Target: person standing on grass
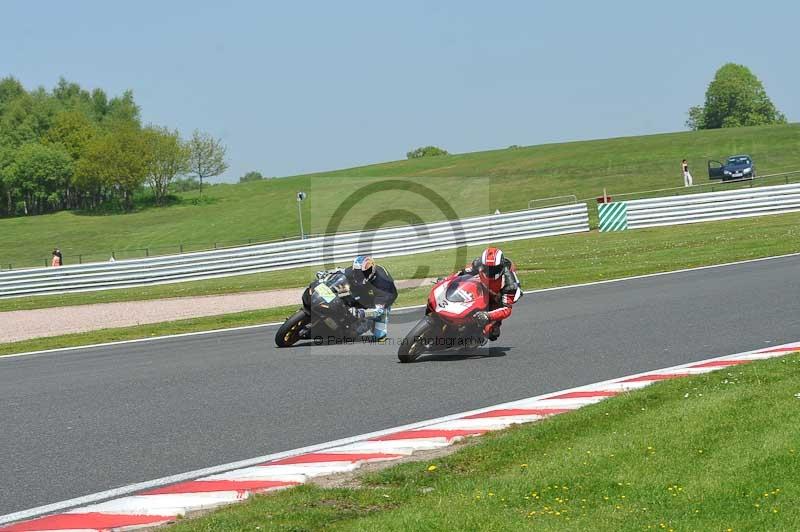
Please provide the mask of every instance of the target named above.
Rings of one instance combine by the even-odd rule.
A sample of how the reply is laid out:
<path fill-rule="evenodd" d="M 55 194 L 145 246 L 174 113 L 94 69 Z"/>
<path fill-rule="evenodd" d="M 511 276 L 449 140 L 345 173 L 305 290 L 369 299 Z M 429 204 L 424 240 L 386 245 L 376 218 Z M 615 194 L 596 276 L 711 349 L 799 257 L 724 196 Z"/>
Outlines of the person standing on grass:
<path fill-rule="evenodd" d="M 689 168 L 687 160 L 683 158 L 681 166 L 684 179 L 684 187 L 688 187 L 693 185 L 693 180 Z"/>
<path fill-rule="evenodd" d="M 58 267 L 62 266 L 62 255 L 59 249 L 57 248 L 53 250 L 52 255 L 52 259 L 51 266 L 54 267 Z"/>

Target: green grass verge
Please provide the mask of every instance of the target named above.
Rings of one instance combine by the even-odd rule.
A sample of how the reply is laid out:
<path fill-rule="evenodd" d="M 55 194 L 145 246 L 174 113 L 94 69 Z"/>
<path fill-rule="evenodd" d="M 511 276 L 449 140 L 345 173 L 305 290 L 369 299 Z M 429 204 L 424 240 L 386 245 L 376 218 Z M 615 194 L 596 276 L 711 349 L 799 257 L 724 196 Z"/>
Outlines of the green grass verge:
<path fill-rule="evenodd" d="M 800 124 L 677 133 L 535 146 L 393 162 L 331 172 L 233 185 L 219 185 L 206 189 L 204 202 L 193 202 L 198 192 L 183 193 L 178 204 L 163 208 L 150 208 L 129 214 L 109 215 L 88 215 L 71 212 L 0 220 L 0 268 L 43 265 L 55 245 L 61 247 L 68 265 L 83 261 L 106 261 L 114 249 L 118 259 L 179 252 L 181 244 L 184 251 L 230 245 L 294 236 L 298 233 L 296 191 L 303 190 L 310 194 L 303 205 L 306 229 L 316 233 L 325 231 L 332 214 L 347 195 L 366 185 L 387 178 L 401 178 L 421 184 L 443 196 L 460 217 L 526 208 L 529 200 L 574 193 L 578 198 L 598 197 L 605 187 L 611 195 L 683 185 L 679 167 L 681 159 L 688 158 L 697 183 L 705 182 L 705 160 L 743 152 L 753 155 L 761 174 L 800 169 Z M 411 192 L 390 191 L 374 194 L 347 215 L 339 229 L 351 229 L 396 224 L 409 220 L 395 211 L 406 209 L 426 221 L 445 219 L 437 206 Z M 395 218 L 386 218 L 386 205 L 391 205 Z"/>
<path fill-rule="evenodd" d="M 783 215 L 608 233 L 593 232 L 512 242 L 503 245 L 504 252 L 515 261 L 525 289 L 536 289 L 637 275 L 791 253 L 800 251 L 800 212 Z M 131 289 L 0 300 L 0 312 L 106 302 L 155 299 L 169 297 L 211 295 L 303 286 L 309 282 L 317 268 L 297 269 L 200 281 Z M 381 263 L 388 267 L 396 279 L 412 278 L 421 264 L 428 267 L 427 275 L 434 276 L 449 274 L 454 266 L 455 251 L 440 252 L 382 259 Z M 468 250 L 468 257 L 478 256 L 482 247 L 473 247 Z"/>
<path fill-rule="evenodd" d="M 487 435 L 479 442 L 433 462 L 412 462 L 362 476 L 360 488 L 324 489 L 308 485 L 261 497 L 170 527 L 170 531 L 319 530 L 362 531 L 451 530 L 603 530 L 780 531 L 800 529 L 800 442 L 797 437 L 800 420 L 798 404 L 800 357 L 795 355 L 659 384 L 537 423 Z"/>

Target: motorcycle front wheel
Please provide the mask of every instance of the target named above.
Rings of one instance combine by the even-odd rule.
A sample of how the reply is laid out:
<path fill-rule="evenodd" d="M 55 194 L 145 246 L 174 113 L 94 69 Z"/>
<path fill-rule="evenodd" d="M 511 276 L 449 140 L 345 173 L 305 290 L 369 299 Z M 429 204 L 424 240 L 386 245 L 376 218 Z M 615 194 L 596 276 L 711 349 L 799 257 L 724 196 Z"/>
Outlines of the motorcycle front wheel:
<path fill-rule="evenodd" d="M 414 362 L 427 348 L 425 341 L 431 339 L 435 324 L 431 318 L 426 316 L 415 325 L 402 341 L 398 350 L 398 359 L 403 363 Z"/>
<path fill-rule="evenodd" d="M 300 334 L 303 328 L 308 322 L 310 318 L 304 309 L 300 309 L 286 320 L 276 332 L 275 342 L 278 347 L 288 347 L 297 342 L 300 338 Z"/>

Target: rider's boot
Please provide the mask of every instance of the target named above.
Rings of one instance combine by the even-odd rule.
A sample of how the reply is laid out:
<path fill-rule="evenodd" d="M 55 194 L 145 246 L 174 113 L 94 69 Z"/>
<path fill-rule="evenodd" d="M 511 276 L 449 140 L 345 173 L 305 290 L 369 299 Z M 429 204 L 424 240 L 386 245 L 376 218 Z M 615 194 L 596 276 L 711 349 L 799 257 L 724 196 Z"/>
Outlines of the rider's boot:
<path fill-rule="evenodd" d="M 374 320 L 373 325 L 373 334 L 374 340 L 380 343 L 385 343 L 388 333 L 388 328 L 389 308 L 385 308 L 383 312 L 378 318 Z"/>

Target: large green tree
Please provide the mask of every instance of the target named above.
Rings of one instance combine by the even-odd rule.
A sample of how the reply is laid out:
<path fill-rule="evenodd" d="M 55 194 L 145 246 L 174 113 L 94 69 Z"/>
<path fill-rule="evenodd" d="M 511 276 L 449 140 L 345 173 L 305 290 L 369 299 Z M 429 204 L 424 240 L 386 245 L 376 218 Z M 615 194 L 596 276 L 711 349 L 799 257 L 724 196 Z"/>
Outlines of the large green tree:
<path fill-rule="evenodd" d="M 162 204 L 168 192 L 170 184 L 176 176 L 187 173 L 190 169 L 189 163 L 191 152 L 188 146 L 181 139 L 179 132 L 155 126 L 148 126 L 143 131 L 148 155 L 147 180 L 153 192 L 157 204 Z"/>
<path fill-rule="evenodd" d="M 38 143 L 24 144 L 17 152 L 13 163 L 6 167 L 3 173 L 6 188 L 12 195 L 9 201 L 16 200 L 16 210 L 29 214 L 37 214 L 62 208 L 65 201 L 65 196 L 73 170 L 73 161 L 67 152 L 60 146 L 45 145 Z"/>
<path fill-rule="evenodd" d="M 0 80 L 0 114 L 1 116 L 6 105 L 10 102 L 27 93 L 19 81 L 12 77 L 6 77 L 1 79 Z"/>
<path fill-rule="evenodd" d="M 115 127 L 120 123 L 133 123 L 140 125 L 140 107 L 135 103 L 132 91 L 129 90 L 124 92 L 122 96 L 113 98 L 108 102 L 106 112 L 103 118 L 104 122 L 111 127 Z"/>
<path fill-rule="evenodd" d="M 50 128 L 44 136 L 45 142 L 51 144 L 58 144 L 64 147 L 64 148 L 76 162 L 85 153 L 86 147 L 89 142 L 97 133 L 96 127 L 88 116 L 82 112 L 75 110 L 66 110 L 60 112 L 56 115 Z"/>
<path fill-rule="evenodd" d="M 107 132 L 96 137 L 88 144 L 85 155 L 80 161 L 76 171 L 87 183 L 94 182 L 111 189 L 118 193 L 122 207 L 126 212 L 133 209 L 133 194 L 146 180 L 151 162 L 151 156 L 144 133 L 136 124 L 120 122 Z"/>
<path fill-rule="evenodd" d="M 7 101 L 3 105 L 0 117 L 0 144 L 17 148 L 24 144 L 37 141 L 48 131 L 59 108 L 58 104 L 42 89 L 38 89 L 30 93 L 24 93 Z"/>
<path fill-rule="evenodd" d="M 85 155 L 88 144 L 97 133 L 97 128 L 88 116 L 79 110 L 63 110 L 56 115 L 50 128 L 43 137 L 43 143 L 49 146 L 59 147 L 68 153 L 75 165 Z M 73 175 L 62 192 L 62 208 L 77 208 L 80 204 L 80 188 Z"/>
<path fill-rule="evenodd" d="M 0 194 L 2 197 L 2 203 L 0 203 L 0 213 L 4 212 L 8 214 L 13 214 L 14 210 L 13 205 L 14 198 L 11 183 L 10 168 L 14 161 L 14 151 L 9 147 L 0 144 Z"/>
<path fill-rule="evenodd" d="M 786 117 L 778 111 L 767 95 L 762 83 L 746 66 L 729 63 L 718 69 L 706 92 L 704 105 L 689 108 L 687 126 L 693 130 L 762 125 L 786 123 Z"/>

